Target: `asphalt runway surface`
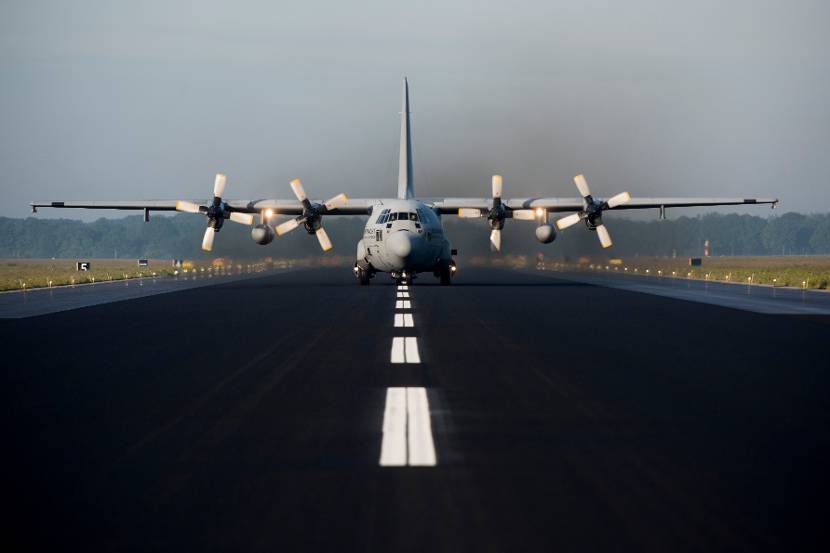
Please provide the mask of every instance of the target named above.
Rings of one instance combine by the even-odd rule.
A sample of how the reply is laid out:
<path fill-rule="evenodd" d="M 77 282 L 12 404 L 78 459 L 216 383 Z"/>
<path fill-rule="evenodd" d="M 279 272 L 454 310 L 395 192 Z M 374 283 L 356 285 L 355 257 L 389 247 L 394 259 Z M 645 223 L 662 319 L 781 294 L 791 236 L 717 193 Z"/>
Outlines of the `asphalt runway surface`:
<path fill-rule="evenodd" d="M 0 320 L 4 345 L 3 539 L 20 545 L 4 550 L 433 551 L 827 551 L 829 423 L 828 383 L 830 317 L 762 314 L 526 273 L 464 267 L 450 288 L 424 276 L 402 291 L 384 276 L 361 288 L 347 269 L 302 270 L 21 319 Z"/>

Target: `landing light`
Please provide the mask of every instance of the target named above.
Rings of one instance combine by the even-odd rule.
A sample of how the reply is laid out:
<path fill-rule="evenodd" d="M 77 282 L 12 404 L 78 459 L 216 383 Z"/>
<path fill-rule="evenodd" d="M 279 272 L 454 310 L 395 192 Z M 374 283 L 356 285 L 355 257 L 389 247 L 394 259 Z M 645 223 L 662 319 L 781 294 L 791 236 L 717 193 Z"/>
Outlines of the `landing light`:
<path fill-rule="evenodd" d="M 275 212 L 271 209 L 267 209 L 264 214 L 266 219 L 268 219 L 272 217 L 274 213 Z"/>
<path fill-rule="evenodd" d="M 542 208 L 538 208 L 537 207 L 536 212 L 537 217 L 541 217 L 544 215 L 544 211 Z"/>
<path fill-rule="evenodd" d="M 450 270 L 453 272 L 457 271 L 457 267 L 453 265 L 453 266 L 450 267 Z"/>

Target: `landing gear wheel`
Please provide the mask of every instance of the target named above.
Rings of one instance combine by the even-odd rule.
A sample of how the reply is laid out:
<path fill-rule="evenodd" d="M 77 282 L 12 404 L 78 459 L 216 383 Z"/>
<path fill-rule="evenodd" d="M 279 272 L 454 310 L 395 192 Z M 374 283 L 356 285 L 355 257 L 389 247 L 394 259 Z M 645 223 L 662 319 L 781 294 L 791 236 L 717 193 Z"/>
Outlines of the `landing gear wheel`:
<path fill-rule="evenodd" d="M 371 280 L 371 274 L 369 271 L 359 268 L 358 269 L 358 277 L 360 285 L 364 286 L 370 284 Z"/>
<path fill-rule="evenodd" d="M 452 272 L 449 265 L 445 265 L 439 269 L 439 273 L 440 285 L 447 286 L 451 285 Z"/>

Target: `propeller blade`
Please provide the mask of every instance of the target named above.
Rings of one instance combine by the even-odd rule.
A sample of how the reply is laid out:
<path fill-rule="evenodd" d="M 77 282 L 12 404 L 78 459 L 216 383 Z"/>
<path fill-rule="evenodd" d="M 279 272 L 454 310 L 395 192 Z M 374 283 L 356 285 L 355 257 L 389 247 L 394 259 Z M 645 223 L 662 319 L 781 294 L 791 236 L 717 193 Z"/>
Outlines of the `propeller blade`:
<path fill-rule="evenodd" d="M 535 220 L 536 215 L 534 210 L 513 210 L 512 215 L 514 219 L 523 220 Z"/>
<path fill-rule="evenodd" d="M 581 196 L 584 197 L 590 196 L 590 190 L 588 186 L 587 182 L 583 174 L 580 174 L 574 177 L 574 182 Z"/>
<path fill-rule="evenodd" d="M 295 179 L 290 182 L 290 185 L 298 200 L 301 202 L 306 201 L 307 197 L 301 182 L 300 179 Z"/>
<path fill-rule="evenodd" d="M 176 210 L 181 212 L 194 213 L 200 213 L 201 209 L 201 205 L 186 201 L 176 201 Z"/>
<path fill-rule="evenodd" d="M 220 173 L 216 175 L 214 189 L 214 197 L 223 198 L 226 182 L 226 175 Z"/>
<path fill-rule="evenodd" d="M 236 212 L 232 212 L 229 217 L 231 221 L 242 224 L 247 225 L 251 225 L 253 222 L 254 218 L 255 217 L 251 214 Z"/>
<path fill-rule="evenodd" d="M 623 192 L 614 196 L 607 200 L 608 207 L 613 208 L 619 205 L 622 205 L 630 201 L 630 194 L 627 192 Z"/>
<path fill-rule="evenodd" d="M 342 193 L 328 200 L 324 204 L 327 210 L 331 210 L 340 207 L 344 206 L 347 202 L 347 197 L 345 193 Z"/>
<path fill-rule="evenodd" d="M 603 248 L 607 248 L 611 247 L 613 243 L 609 234 L 605 226 L 601 224 L 596 227 L 597 235 Z"/>
<path fill-rule="evenodd" d="M 556 225 L 559 230 L 562 230 L 571 226 L 577 223 L 582 219 L 580 213 L 575 213 L 562 218 L 556 221 Z"/>
<path fill-rule="evenodd" d="M 295 218 L 296 219 L 291 219 L 282 223 L 276 227 L 276 231 L 278 235 L 282 235 L 287 233 L 297 228 L 300 224 L 299 220 Z"/>
<path fill-rule="evenodd" d="M 326 232 L 323 227 L 316 230 L 316 235 L 321 247 L 324 252 L 328 251 L 332 249 L 332 244 Z"/>
<path fill-rule="evenodd" d="M 503 177 L 500 175 L 492 175 L 492 198 L 501 198 L 503 185 Z"/>
<path fill-rule="evenodd" d="M 491 245 L 494 251 L 500 251 L 501 243 L 501 230 L 495 229 L 491 231 L 490 239 Z"/>
<path fill-rule="evenodd" d="M 477 218 L 481 217 L 481 212 L 479 209 L 471 208 L 458 208 L 458 217 L 463 218 Z"/>
<path fill-rule="evenodd" d="M 212 227 L 207 227 L 203 238 L 202 245 L 202 250 L 206 251 L 208 252 L 212 250 L 215 234 L 215 229 Z"/>

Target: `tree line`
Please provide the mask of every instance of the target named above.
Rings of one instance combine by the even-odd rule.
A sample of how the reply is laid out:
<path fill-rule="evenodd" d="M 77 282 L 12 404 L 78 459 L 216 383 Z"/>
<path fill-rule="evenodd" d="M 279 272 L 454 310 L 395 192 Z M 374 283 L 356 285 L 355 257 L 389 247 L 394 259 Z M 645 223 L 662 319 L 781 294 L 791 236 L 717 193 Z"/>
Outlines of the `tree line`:
<path fill-rule="evenodd" d="M 213 252 L 206 254 L 199 249 L 205 226 L 205 218 L 179 214 L 172 216 L 154 216 L 147 224 L 137 215 L 116 219 L 101 218 L 93 222 L 64 219 L 42 219 L 35 217 L 20 219 L 0 217 L 0 258 L 176 258 L 199 259 L 221 256 L 236 258 L 285 257 L 301 257 L 322 255 L 315 237 L 307 235 L 301 228 L 263 247 L 252 241 L 247 227 L 228 221 L 217 236 Z M 710 255 L 791 255 L 830 254 L 830 214 L 801 214 L 792 212 L 768 217 L 731 214 L 711 214 L 660 221 L 641 221 L 606 215 L 605 220 L 615 245 L 608 253 L 619 256 L 658 255 L 703 256 L 704 242 L 708 241 Z M 550 257 L 598 254 L 602 252 L 595 234 L 578 225 L 561 232 L 552 245 L 539 244 L 533 236 L 534 223 L 507 220 L 503 236 L 503 253 L 536 255 L 539 251 Z M 489 255 L 489 229 L 485 220 L 471 221 L 444 216 L 446 234 L 462 256 Z M 331 217 L 323 219 L 334 244 L 334 253 L 353 257 L 357 241 L 363 236 L 364 217 Z"/>

